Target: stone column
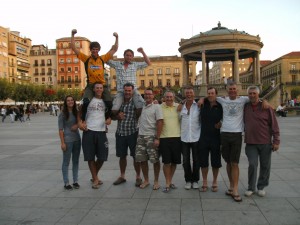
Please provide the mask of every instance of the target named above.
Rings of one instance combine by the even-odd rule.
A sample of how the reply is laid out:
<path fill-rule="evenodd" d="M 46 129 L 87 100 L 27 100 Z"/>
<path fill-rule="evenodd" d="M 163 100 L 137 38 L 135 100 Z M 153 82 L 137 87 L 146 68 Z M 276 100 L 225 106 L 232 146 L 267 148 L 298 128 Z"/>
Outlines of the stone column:
<path fill-rule="evenodd" d="M 205 69 L 206 65 L 206 60 L 205 51 L 202 51 L 202 77 L 203 75 L 202 79 L 202 83 L 203 85 L 207 85 L 207 81 L 206 68 Z"/>
<path fill-rule="evenodd" d="M 207 79 L 205 80 L 207 80 L 207 84 L 211 83 L 209 81 L 209 62 L 206 62 L 206 75 Z"/>
<path fill-rule="evenodd" d="M 184 57 L 183 66 L 182 64 L 183 68 L 183 86 L 187 86 L 188 76 L 189 75 L 188 72 L 188 68 L 189 70 L 188 66 L 188 62 Z"/>
<path fill-rule="evenodd" d="M 240 83 L 239 76 L 239 69 L 238 62 L 239 58 L 238 51 L 240 49 L 235 49 L 234 65 L 234 82 L 235 80 L 236 84 L 239 84 Z"/>
<path fill-rule="evenodd" d="M 256 55 L 256 63 L 257 77 L 257 84 L 260 85 L 261 84 L 260 69 L 260 51 L 258 51 Z"/>
<path fill-rule="evenodd" d="M 256 57 L 251 58 L 253 59 L 253 63 L 251 64 L 253 64 L 252 68 L 253 74 L 252 78 L 252 82 L 254 85 L 257 81 L 257 76 L 256 61 Z"/>

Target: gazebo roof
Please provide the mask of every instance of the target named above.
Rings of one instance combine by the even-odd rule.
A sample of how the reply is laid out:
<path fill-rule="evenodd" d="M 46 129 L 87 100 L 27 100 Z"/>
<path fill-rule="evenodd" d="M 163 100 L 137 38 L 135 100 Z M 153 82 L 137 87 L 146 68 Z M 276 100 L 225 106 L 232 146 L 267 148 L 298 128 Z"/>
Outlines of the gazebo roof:
<path fill-rule="evenodd" d="M 202 61 L 202 51 L 205 51 L 206 61 L 221 61 L 234 60 L 235 49 L 238 49 L 239 53 L 239 58 L 242 59 L 253 57 L 263 47 L 263 43 L 260 42 L 260 38 L 257 34 L 257 36 L 250 35 L 244 31 L 239 31 L 236 29 L 229 29 L 225 27 L 222 27 L 220 21 L 217 27 L 215 27 L 210 30 L 205 32 L 201 32 L 194 36 L 189 39 L 181 39 L 179 51 L 184 58 L 188 60 L 195 61 Z"/>

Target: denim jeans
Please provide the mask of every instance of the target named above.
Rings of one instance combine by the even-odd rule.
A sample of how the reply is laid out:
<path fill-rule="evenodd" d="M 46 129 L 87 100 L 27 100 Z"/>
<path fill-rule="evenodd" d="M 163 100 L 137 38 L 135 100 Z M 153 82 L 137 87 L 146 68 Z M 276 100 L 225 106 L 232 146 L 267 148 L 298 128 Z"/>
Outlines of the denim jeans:
<path fill-rule="evenodd" d="M 79 141 L 70 142 L 66 142 L 66 147 L 67 147 L 66 151 L 63 152 L 63 158 L 62 169 L 63 179 L 65 184 L 69 184 L 69 181 L 68 172 L 70 160 L 72 154 L 72 163 L 73 181 L 74 183 L 78 182 L 78 175 L 79 163 L 79 159 L 81 147 L 81 140 L 77 140 Z"/>
<path fill-rule="evenodd" d="M 187 143 L 183 142 L 182 141 L 182 146 L 183 164 L 185 180 L 187 182 L 198 182 L 200 177 L 200 169 L 198 157 L 198 142 Z M 191 161 L 190 156 L 192 152 L 192 167 L 191 165 Z"/>

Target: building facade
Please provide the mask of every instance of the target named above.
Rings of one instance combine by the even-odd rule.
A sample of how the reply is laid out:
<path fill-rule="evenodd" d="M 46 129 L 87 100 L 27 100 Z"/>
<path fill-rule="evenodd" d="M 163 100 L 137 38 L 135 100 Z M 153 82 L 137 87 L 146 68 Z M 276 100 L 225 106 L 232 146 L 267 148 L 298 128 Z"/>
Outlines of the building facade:
<path fill-rule="evenodd" d="M 41 85 L 45 85 L 49 87 L 56 87 L 57 83 L 56 74 L 57 76 L 57 64 L 56 49 L 49 49 L 43 45 L 33 45 L 30 52 L 30 68 L 31 82 L 35 84 Z"/>
<path fill-rule="evenodd" d="M 143 90 L 149 87 L 151 88 L 160 87 L 158 88 L 167 87 L 183 87 L 183 75 L 184 61 L 181 57 L 175 56 L 158 56 L 156 57 L 149 57 L 150 61 L 151 61 L 151 65 L 137 72 L 137 86 L 139 90 Z M 196 77 L 196 62 L 190 62 L 189 67 L 189 71 L 188 84 L 195 85 Z M 114 69 L 111 69 L 110 72 L 112 93 L 114 94 L 116 91 L 116 74 Z M 132 61 L 143 61 L 143 57 L 135 57 Z M 125 59 L 117 58 L 113 60 L 117 60 L 121 61 Z"/>
<path fill-rule="evenodd" d="M 30 62 L 29 58 L 31 46 L 31 39 L 23 37 L 20 36 L 20 32 L 16 31 L 10 31 L 8 37 L 9 49 L 8 47 L 9 58 L 8 56 L 9 72 L 9 81 L 12 83 L 26 84 L 31 82 L 31 77 L 29 73 L 30 66 Z"/>
<path fill-rule="evenodd" d="M 8 57 L 9 59 L 8 48 L 8 43 L 9 29 L 0 26 L 0 78 L 3 78 L 8 79 L 9 75 L 9 68 L 8 61 L 9 63 Z"/>
<path fill-rule="evenodd" d="M 70 41 L 72 40 L 69 38 L 62 38 L 56 40 L 56 46 L 57 68 L 57 83 L 58 87 L 65 89 L 69 89 L 73 88 L 78 89 L 84 89 L 86 85 L 86 76 L 84 64 L 78 59 L 76 55 L 71 48 Z M 90 53 L 89 46 L 90 42 L 87 38 L 81 37 L 75 37 L 75 46 L 82 52 L 87 55 L 91 54 Z"/>

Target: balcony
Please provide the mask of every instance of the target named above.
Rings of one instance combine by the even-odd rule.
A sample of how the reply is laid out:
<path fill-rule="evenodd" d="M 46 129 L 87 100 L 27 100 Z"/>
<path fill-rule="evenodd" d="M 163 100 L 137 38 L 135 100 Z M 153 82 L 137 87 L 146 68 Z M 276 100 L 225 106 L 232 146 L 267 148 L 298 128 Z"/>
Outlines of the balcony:
<path fill-rule="evenodd" d="M 33 64 L 34 67 L 38 67 L 40 65 L 36 64 Z"/>
<path fill-rule="evenodd" d="M 52 63 L 47 63 L 47 66 L 52 66 Z"/>
<path fill-rule="evenodd" d="M 38 76 L 40 74 L 37 72 L 33 74 L 35 75 L 33 76 Z"/>
<path fill-rule="evenodd" d="M 154 74 L 153 73 L 149 73 L 148 76 L 154 76 Z"/>
<path fill-rule="evenodd" d="M 45 66 L 45 63 L 41 63 L 40 66 Z"/>
<path fill-rule="evenodd" d="M 292 74 L 296 74 L 300 73 L 300 70 L 292 69 L 294 70 L 290 70 L 291 75 Z"/>
<path fill-rule="evenodd" d="M 289 86 L 300 86 L 300 81 L 294 81 L 290 82 L 286 82 L 285 84 Z"/>
<path fill-rule="evenodd" d="M 173 73 L 173 77 L 179 77 L 180 75 L 180 73 Z"/>
<path fill-rule="evenodd" d="M 52 75 L 52 72 L 48 72 L 47 75 Z"/>
<path fill-rule="evenodd" d="M 45 72 L 41 72 L 43 73 L 40 73 L 40 75 L 45 75 Z"/>

